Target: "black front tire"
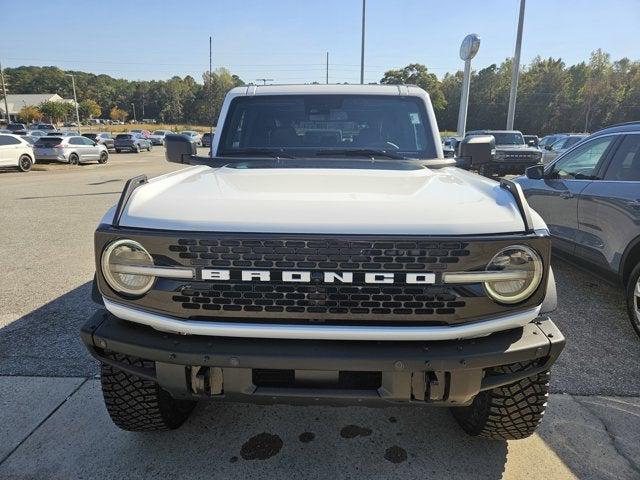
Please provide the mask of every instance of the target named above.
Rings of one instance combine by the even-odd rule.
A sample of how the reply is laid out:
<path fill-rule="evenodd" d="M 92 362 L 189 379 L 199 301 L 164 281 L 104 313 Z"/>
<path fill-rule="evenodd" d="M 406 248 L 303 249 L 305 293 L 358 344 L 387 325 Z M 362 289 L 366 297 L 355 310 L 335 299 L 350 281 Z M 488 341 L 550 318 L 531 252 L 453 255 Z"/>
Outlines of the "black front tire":
<path fill-rule="evenodd" d="M 79 165 L 79 159 L 78 155 L 74 153 L 69 156 L 69 164 L 75 166 Z"/>
<path fill-rule="evenodd" d="M 31 170 L 33 165 L 33 160 L 27 155 L 23 155 L 19 158 L 18 167 L 21 172 L 27 172 Z"/>
<path fill-rule="evenodd" d="M 490 178 L 492 178 L 492 177 L 494 173 L 493 168 L 487 165 L 483 165 L 479 167 L 478 173 L 483 176 Z"/>
<path fill-rule="evenodd" d="M 640 265 L 639 263 L 632 271 L 629 277 L 626 288 L 627 308 L 630 321 L 637 335 L 640 336 Z"/>
<path fill-rule="evenodd" d="M 102 152 L 100 155 L 98 162 L 99 164 L 103 164 L 107 163 L 108 159 L 108 153 L 106 152 Z"/>
<path fill-rule="evenodd" d="M 178 428 L 184 423 L 197 403 L 197 401 L 175 399 L 155 382 L 132 375 L 110 365 L 101 364 L 101 383 L 104 400 L 107 411 L 112 420 L 119 428 L 129 431 L 164 431 Z M 154 368 L 154 362 L 119 354 L 112 354 L 112 358 L 119 363 L 125 363 L 142 368 Z"/>
<path fill-rule="evenodd" d="M 115 151 L 117 153 L 121 153 L 121 150 L 116 148 Z"/>
<path fill-rule="evenodd" d="M 469 406 L 451 408 L 451 412 L 464 431 L 470 435 L 498 439 L 510 440 L 525 438 L 533 434 L 543 417 L 549 394 L 549 370 L 526 378 L 512 384 L 481 392 L 477 395 Z M 525 362 L 494 368 L 495 373 L 515 373 L 532 367 L 531 362 Z"/>

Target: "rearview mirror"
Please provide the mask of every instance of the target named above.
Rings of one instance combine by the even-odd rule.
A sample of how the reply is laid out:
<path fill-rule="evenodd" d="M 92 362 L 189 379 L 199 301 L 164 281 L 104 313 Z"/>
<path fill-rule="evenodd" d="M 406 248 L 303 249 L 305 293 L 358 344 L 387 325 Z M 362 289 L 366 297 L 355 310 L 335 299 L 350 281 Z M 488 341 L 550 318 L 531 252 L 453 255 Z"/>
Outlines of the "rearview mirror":
<path fill-rule="evenodd" d="M 539 180 L 544 178 L 544 166 L 542 165 L 535 165 L 528 167 L 525 171 L 526 177 L 533 180 Z"/>
<path fill-rule="evenodd" d="M 197 148 L 194 142 L 190 138 L 180 134 L 167 134 L 165 137 L 165 157 L 168 162 L 183 164 L 188 164 L 191 157 L 197 154 Z"/>
<path fill-rule="evenodd" d="M 459 156 L 465 159 L 468 164 L 473 167 L 477 167 L 492 162 L 492 152 L 495 147 L 495 138 L 491 135 L 475 135 L 466 137 L 459 143 Z"/>

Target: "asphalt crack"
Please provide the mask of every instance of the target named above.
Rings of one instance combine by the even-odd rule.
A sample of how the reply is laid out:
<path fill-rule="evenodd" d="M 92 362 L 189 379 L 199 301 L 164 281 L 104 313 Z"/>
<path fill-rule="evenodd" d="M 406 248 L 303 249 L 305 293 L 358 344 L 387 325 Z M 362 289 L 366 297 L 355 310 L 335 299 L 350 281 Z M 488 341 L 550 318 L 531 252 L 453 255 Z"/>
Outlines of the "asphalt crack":
<path fill-rule="evenodd" d="M 616 435 L 611 431 L 605 421 L 592 406 L 572 395 L 572 399 L 596 418 L 603 427 L 609 438 L 612 446 L 617 454 L 621 457 L 628 463 L 632 470 L 639 474 L 640 474 L 640 466 L 637 465 L 633 459 L 628 456 L 625 452 L 620 449 Z"/>

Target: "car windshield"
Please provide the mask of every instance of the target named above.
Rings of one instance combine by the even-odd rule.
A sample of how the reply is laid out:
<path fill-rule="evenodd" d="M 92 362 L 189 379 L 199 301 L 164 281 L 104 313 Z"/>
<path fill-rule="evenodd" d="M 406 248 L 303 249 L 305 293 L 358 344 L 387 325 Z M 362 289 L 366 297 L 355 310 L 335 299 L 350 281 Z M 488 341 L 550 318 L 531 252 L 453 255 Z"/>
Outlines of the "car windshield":
<path fill-rule="evenodd" d="M 120 134 L 118 135 L 117 135 L 116 139 L 131 139 L 132 137 L 132 135 L 128 134 Z"/>
<path fill-rule="evenodd" d="M 97 136 L 97 134 L 93 134 L 92 133 L 88 134 L 83 134 L 82 136 L 90 139 L 95 140 Z"/>
<path fill-rule="evenodd" d="M 162 130 L 157 130 L 153 132 L 153 135 L 164 135 L 165 132 Z"/>
<path fill-rule="evenodd" d="M 515 132 L 493 132 L 489 134 L 495 137 L 495 145 L 524 145 L 524 139 L 521 133 Z"/>
<path fill-rule="evenodd" d="M 386 151 L 395 154 L 399 157 L 433 158 L 437 156 L 434 140 L 424 104 L 420 98 L 376 95 L 282 95 L 270 96 L 239 97 L 233 100 L 221 136 L 221 155 L 246 154 L 252 150 L 268 153 L 275 151 L 298 157 L 325 155 L 333 150 L 336 157 L 344 157 L 346 151 L 362 152 L 363 157 L 371 154 L 365 152 Z"/>

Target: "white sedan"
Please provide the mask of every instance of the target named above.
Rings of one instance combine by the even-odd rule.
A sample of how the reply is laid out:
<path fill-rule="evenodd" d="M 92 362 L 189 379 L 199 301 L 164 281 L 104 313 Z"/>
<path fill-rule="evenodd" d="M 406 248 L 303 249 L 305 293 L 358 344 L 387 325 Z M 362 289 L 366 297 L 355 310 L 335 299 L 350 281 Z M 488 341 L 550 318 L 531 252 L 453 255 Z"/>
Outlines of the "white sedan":
<path fill-rule="evenodd" d="M 20 171 L 25 172 L 30 171 L 35 161 L 35 157 L 31 144 L 24 139 L 16 135 L 10 134 L 0 134 L 0 167 L 17 167 Z"/>
<path fill-rule="evenodd" d="M 189 137 L 193 143 L 194 142 L 197 146 L 202 146 L 202 139 L 199 133 L 195 131 L 191 131 L 187 130 L 185 131 L 181 131 L 180 134 Z"/>

